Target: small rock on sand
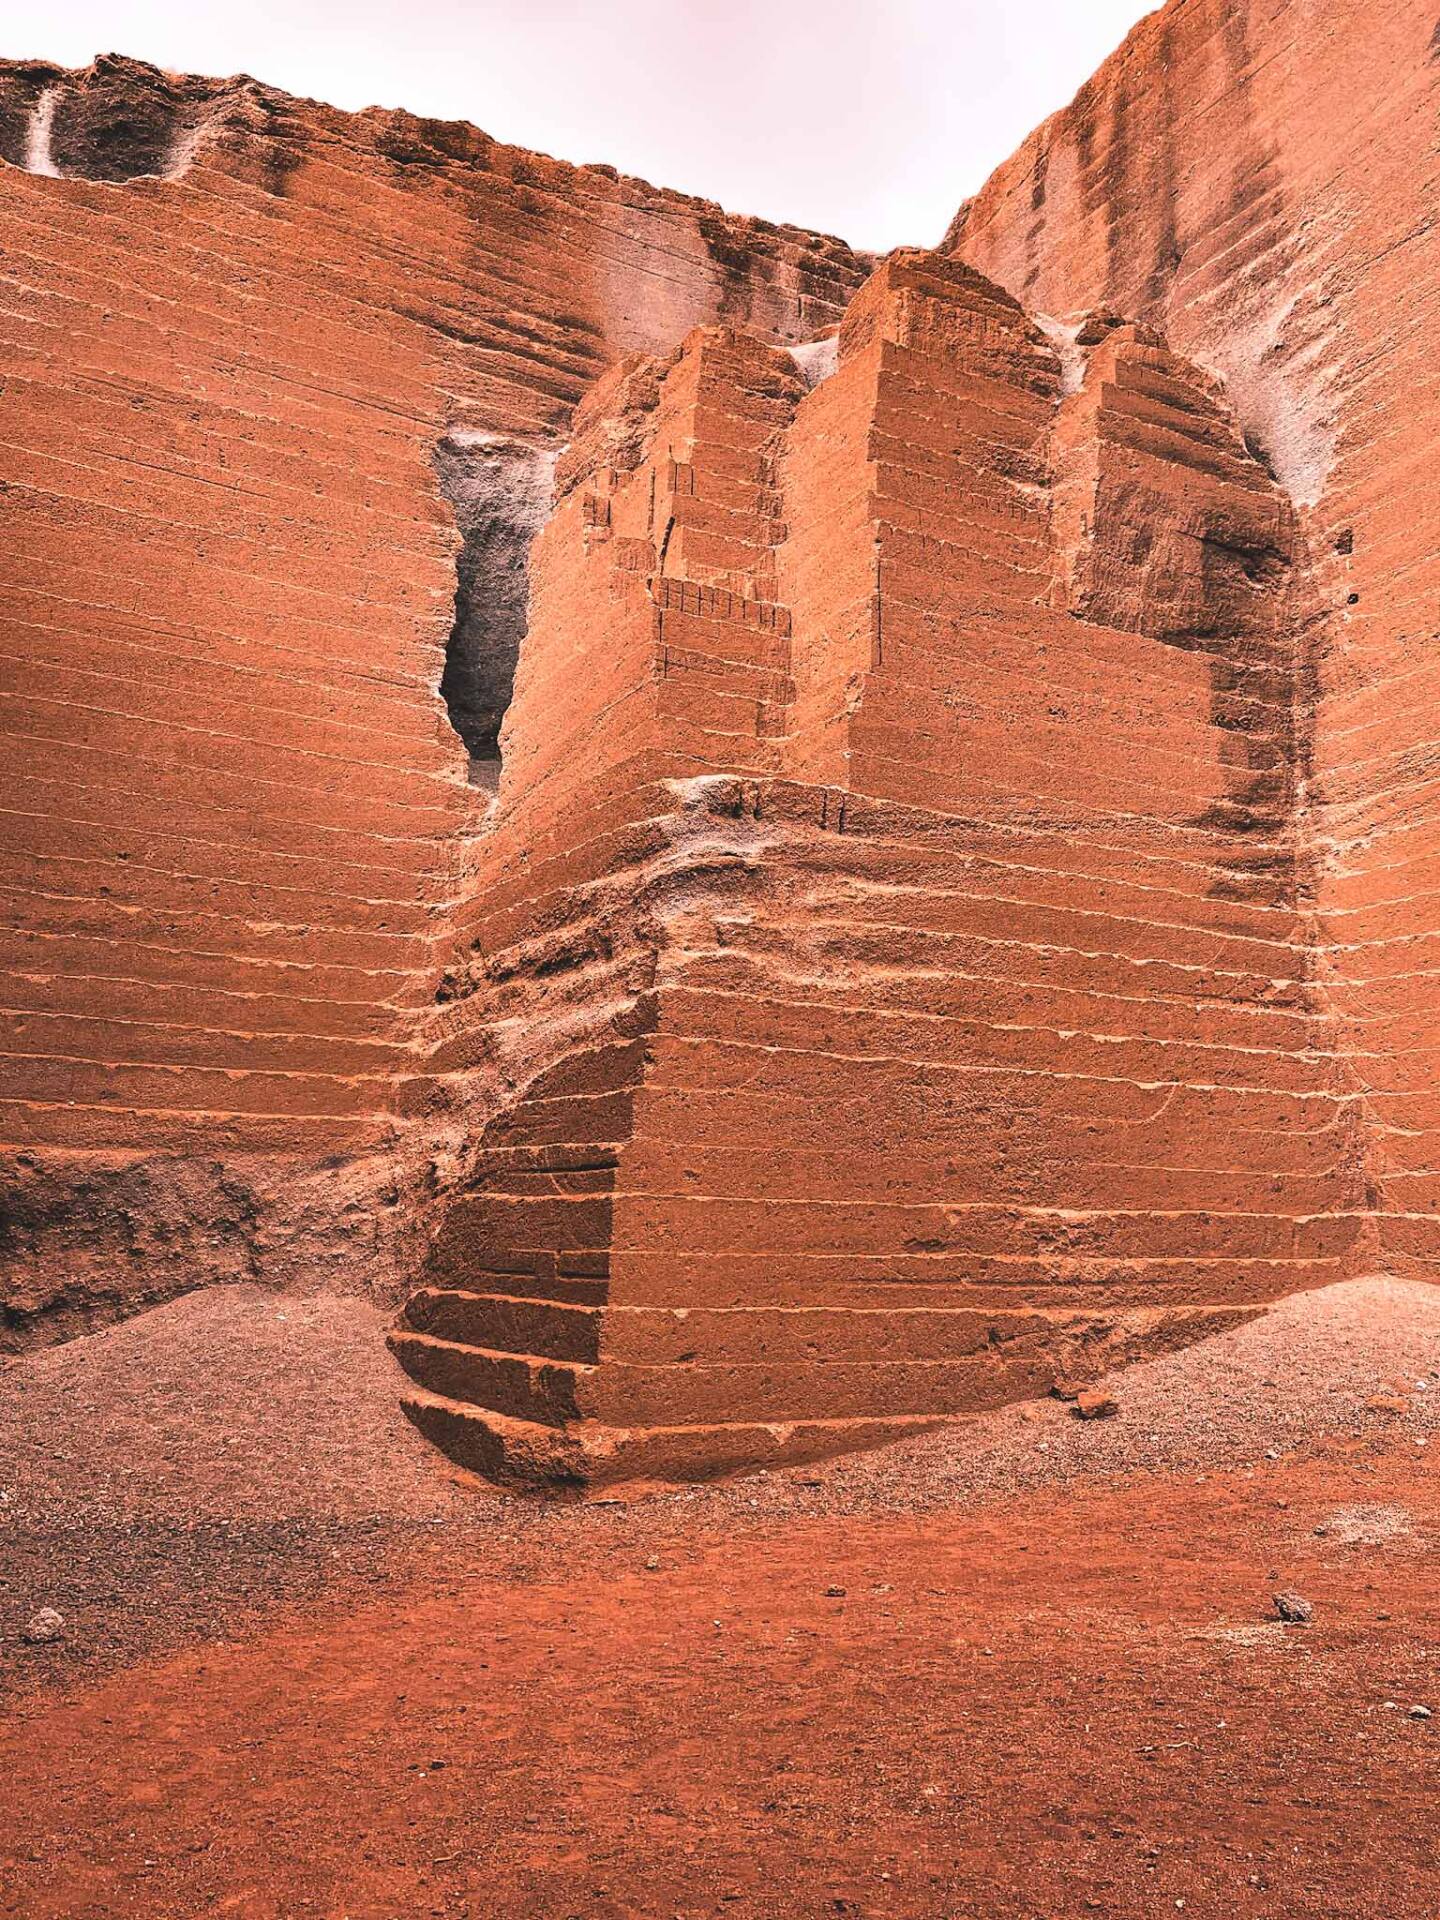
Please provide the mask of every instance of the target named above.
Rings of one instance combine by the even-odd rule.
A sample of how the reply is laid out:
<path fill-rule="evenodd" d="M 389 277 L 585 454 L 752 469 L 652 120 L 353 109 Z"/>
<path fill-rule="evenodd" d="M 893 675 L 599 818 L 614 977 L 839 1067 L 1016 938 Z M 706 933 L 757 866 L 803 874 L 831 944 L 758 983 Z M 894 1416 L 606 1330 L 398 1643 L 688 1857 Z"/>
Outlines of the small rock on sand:
<path fill-rule="evenodd" d="M 40 1609 L 28 1620 L 22 1631 L 22 1637 L 27 1644 L 40 1645 L 53 1643 L 63 1637 L 65 1629 L 64 1617 L 55 1609 L 47 1606 Z"/>
<path fill-rule="evenodd" d="M 1278 1616 L 1282 1621 L 1292 1624 L 1309 1624 L 1313 1618 L 1313 1605 L 1297 1592 L 1287 1590 L 1273 1595 L 1273 1605 Z"/>
<path fill-rule="evenodd" d="M 1111 1417 L 1118 1413 L 1118 1403 L 1112 1395 L 1102 1389 L 1089 1389 L 1078 1393 L 1073 1405 L 1073 1413 L 1083 1421 Z"/>

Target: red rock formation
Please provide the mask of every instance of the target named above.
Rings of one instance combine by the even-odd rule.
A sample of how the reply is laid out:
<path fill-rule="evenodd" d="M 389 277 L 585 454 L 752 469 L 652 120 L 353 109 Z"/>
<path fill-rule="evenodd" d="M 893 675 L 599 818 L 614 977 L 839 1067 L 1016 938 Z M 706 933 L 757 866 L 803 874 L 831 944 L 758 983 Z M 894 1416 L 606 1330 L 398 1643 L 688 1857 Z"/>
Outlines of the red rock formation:
<path fill-rule="evenodd" d="M 3 72 L 5 561 L 9 794 L 8 1314 L 54 1326 L 242 1268 L 296 1283 L 338 1268 L 408 1302 L 394 1336 L 416 1422 L 468 1466 L 551 1481 L 712 1471 L 850 1446 L 1070 1380 L 1381 1260 L 1424 1268 L 1433 1235 L 1430 608 L 1439 545 L 1426 474 L 1434 325 L 1432 29 L 1406 0 L 1378 21 L 1351 0 L 1172 0 L 961 214 L 941 254 L 897 254 L 870 277 L 840 245 L 499 147 L 468 128 L 315 108 L 254 85 L 167 79 L 124 62 Z M 556 504 L 524 568 L 554 466 Z"/>
<path fill-rule="evenodd" d="M 1433 1042 L 1440 996 L 1434 897 L 1440 877 L 1437 827 L 1435 609 L 1440 593 L 1440 501 L 1431 480 L 1436 394 L 1435 118 L 1440 71 L 1435 8 L 1404 0 L 1376 9 L 1352 0 L 1174 0 L 1142 23 L 1067 109 L 1043 125 L 958 217 L 949 244 L 1032 306 L 1056 315 L 1105 305 L 1163 327 L 1176 347 L 1222 373 L 1246 438 L 1295 503 L 1314 582 L 1310 638 L 1315 692 L 1304 704 L 1311 740 L 1297 831 L 1308 852 L 1303 898 L 1313 991 L 1331 1015 L 1351 1101 L 1363 1118 L 1371 1231 L 1386 1264 L 1427 1275 L 1439 1244 Z"/>
<path fill-rule="evenodd" d="M 23 1338 L 237 1272 L 302 1283 L 327 1271 L 397 1287 L 404 1236 L 424 1230 L 415 1184 L 442 1143 L 432 1132 L 406 1147 L 395 1111 L 424 1058 L 443 931 L 482 812 L 438 694 L 456 592 L 455 531 L 432 461 L 446 435 L 553 449 L 580 393 L 615 356 L 670 347 L 696 321 L 728 318 L 804 339 L 834 320 L 864 270 L 841 244 L 500 146 L 470 128 L 381 112 L 347 116 L 241 80 L 217 86 L 110 59 L 77 76 L 37 64 L 0 69 L 3 330 L 3 701 L 7 742 L 1 948 L 9 980 L 1 1105 L 5 1328 Z"/>
<path fill-rule="evenodd" d="M 473 985 L 456 1014 L 501 1023 L 546 1044 L 542 1073 L 490 1122 L 465 1195 L 451 1206 L 394 1348 L 420 1386 L 411 1414 L 464 1464 L 529 1477 L 672 1474 L 825 1452 L 1085 1375 L 1129 1352 L 1194 1337 L 1280 1293 L 1342 1274 L 1356 1243 L 1361 1147 L 1301 938 L 1296 820 L 1309 585 L 1288 500 L 1241 443 L 1215 384 L 1136 327 L 1084 328 L 1066 358 L 994 285 L 938 256 L 896 256 L 861 290 L 840 331 L 837 371 L 807 395 L 788 355 L 739 334 L 698 332 L 671 363 L 626 373 L 589 403 L 563 502 L 537 547 L 532 620 L 507 729 L 497 820 L 478 872 Z"/>

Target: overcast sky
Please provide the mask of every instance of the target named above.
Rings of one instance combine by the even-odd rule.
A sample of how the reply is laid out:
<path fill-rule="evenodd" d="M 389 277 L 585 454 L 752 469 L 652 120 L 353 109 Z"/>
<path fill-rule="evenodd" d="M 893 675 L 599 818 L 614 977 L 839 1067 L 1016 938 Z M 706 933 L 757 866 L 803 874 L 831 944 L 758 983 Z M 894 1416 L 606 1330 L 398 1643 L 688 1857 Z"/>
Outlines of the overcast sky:
<path fill-rule="evenodd" d="M 244 0 L 57 0 L 41 8 L 0 0 L 1 53 L 83 65 L 98 51 L 127 52 L 168 68 L 214 75 L 240 72 L 344 107 L 403 106 L 424 116 L 468 119 L 494 136 L 575 161 L 603 161 L 662 185 L 701 193 L 731 208 L 827 230 L 870 249 L 937 241 L 955 208 L 1047 113 L 1062 105 L 1154 0 Z"/>

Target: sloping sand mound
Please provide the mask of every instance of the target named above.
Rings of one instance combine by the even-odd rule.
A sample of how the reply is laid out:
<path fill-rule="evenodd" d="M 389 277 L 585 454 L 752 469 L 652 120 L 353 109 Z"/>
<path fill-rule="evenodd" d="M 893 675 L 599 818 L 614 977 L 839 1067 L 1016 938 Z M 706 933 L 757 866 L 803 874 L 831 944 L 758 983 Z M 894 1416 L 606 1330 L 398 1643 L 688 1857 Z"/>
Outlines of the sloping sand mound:
<path fill-rule="evenodd" d="M 1293 1298 L 1248 1327 L 1130 1370 L 1113 1381 L 1117 1417 L 1082 1423 L 1058 1400 L 1018 1406 L 893 1447 L 800 1470 L 660 1493 L 645 1502 L 573 1508 L 508 1496 L 452 1477 L 398 1412 L 399 1376 L 382 1343 L 384 1317 L 370 1302 L 339 1296 L 291 1300 L 246 1287 L 198 1293 L 90 1337 L 4 1366 L 0 1381 L 0 1667 L 12 1686 L 71 1662 L 102 1663 L 212 1634 L 348 1579 L 388 1580 L 399 1548 L 434 1538 L 466 1540 L 498 1569 L 520 1557 L 533 1577 L 593 1551 L 679 1536 L 696 1544 L 738 1523 L 987 1507 L 1084 1479 L 1242 1467 L 1308 1452 L 1332 1440 L 1402 1435 L 1417 1448 L 1440 1421 L 1440 1290 L 1376 1278 Z M 41 1605 L 64 1613 L 71 1630 L 55 1649 L 22 1649 L 16 1636 Z"/>
<path fill-rule="evenodd" d="M 375 1310 L 351 1299 L 295 1303 L 241 1291 L 193 1298 L 0 1375 L 4 1681 L 20 1691 L 1 1735 L 0 1911 L 39 1920 L 320 1913 L 625 1920 L 674 1915 L 780 1920 L 814 1912 L 904 1920 L 1034 1920 L 1036 1914 L 1419 1920 L 1434 1913 L 1437 1602 L 1440 1291 L 1373 1280 L 1290 1301 L 1266 1321 L 1116 1378 L 1114 1417 L 1083 1423 L 1058 1402 L 1019 1408 L 862 1458 L 625 1503 L 558 1506 L 453 1484 L 399 1419 Z M 31 1610 L 47 1602 L 66 1616 L 62 1641 L 29 1648 L 15 1636 Z M 1311 1624 L 1284 1626 L 1272 1596 L 1302 1594 Z"/>

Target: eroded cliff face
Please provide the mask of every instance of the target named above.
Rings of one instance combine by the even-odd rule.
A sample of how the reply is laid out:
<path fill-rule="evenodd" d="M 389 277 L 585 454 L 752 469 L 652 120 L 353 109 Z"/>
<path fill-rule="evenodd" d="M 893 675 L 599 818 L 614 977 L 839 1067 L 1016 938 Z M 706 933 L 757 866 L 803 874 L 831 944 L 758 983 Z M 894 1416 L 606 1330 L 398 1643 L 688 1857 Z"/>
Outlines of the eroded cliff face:
<path fill-rule="evenodd" d="M 856 1446 L 1072 1379 L 1234 1321 L 1281 1293 L 1344 1275 L 1364 1248 L 1364 1141 L 1307 949 L 1308 850 L 1299 831 L 1311 690 L 1307 645 L 1314 588 L 1290 501 L 1243 443 L 1220 387 L 1146 328 L 1092 319 L 1056 345 L 1003 290 L 942 255 L 895 255 L 857 295 L 840 330 L 834 371 L 812 389 L 791 355 L 738 331 L 698 330 L 666 361 L 622 370 L 583 410 L 562 501 L 535 549 L 533 605 L 451 1027 L 523 1036 L 503 1095 L 394 1338 L 418 1423 L 467 1466 L 566 1481 L 704 1472 Z"/>
<path fill-rule="evenodd" d="M 863 1444 L 1197 1337 L 1286 1293 L 1388 1262 L 1430 1271 L 1433 1185 L 1430 646 L 1440 511 L 1422 481 L 1436 397 L 1432 36 L 1408 3 L 1376 22 L 1352 0 L 1172 0 L 962 213 L 943 250 L 862 262 L 841 245 L 399 114 L 342 115 L 255 84 L 179 79 L 112 58 L 77 76 L 34 63 L 0 70 L 6 707 L 4 1202 L 6 1338 L 42 1337 L 214 1278 L 362 1285 L 407 1301 L 393 1337 L 415 1421 L 467 1466 L 552 1482 L 706 1472 Z"/>
<path fill-rule="evenodd" d="M 1311 850 L 1308 910 L 1314 979 L 1338 1023 L 1335 1043 L 1367 1118 L 1369 1194 L 1386 1263 L 1428 1274 L 1439 1245 L 1434 1037 L 1440 1004 L 1440 953 L 1433 906 L 1439 884 L 1435 631 L 1440 592 L 1440 500 L 1432 481 L 1440 286 L 1435 219 L 1440 61 L 1434 8 L 1405 0 L 1377 9 L 1349 0 L 1174 0 L 1142 24 L 1066 110 L 1043 125 L 956 219 L 949 246 L 1036 308 L 1055 316 L 1104 305 L 1164 328 L 1175 347 L 1220 373 L 1247 442 L 1295 502 L 1315 581 L 1312 651 L 1316 684 L 1303 832 Z"/>
<path fill-rule="evenodd" d="M 0 182 L 3 698 L 7 733 L 2 946 L 7 975 L 0 1245 L 4 1341 L 58 1333 L 210 1279 L 257 1273 L 283 1285 L 326 1278 L 398 1290 L 449 1148 L 404 1118 L 411 1083 L 425 1074 L 442 936 L 467 885 L 467 849 L 485 814 L 452 719 L 490 752 L 525 613 L 517 567 L 577 398 L 609 362 L 724 315 L 781 338 L 807 338 L 835 320 L 866 269 L 841 243 L 497 145 L 472 128 L 377 112 L 351 117 L 255 84 L 177 78 L 114 56 L 77 75 L 36 63 L 0 67 Z M 513 484 L 487 509 L 479 447 L 510 448 Z"/>

